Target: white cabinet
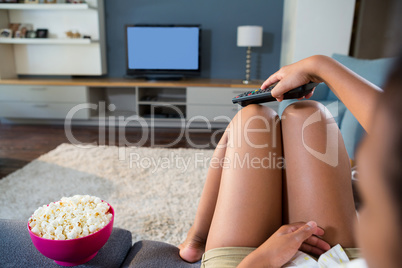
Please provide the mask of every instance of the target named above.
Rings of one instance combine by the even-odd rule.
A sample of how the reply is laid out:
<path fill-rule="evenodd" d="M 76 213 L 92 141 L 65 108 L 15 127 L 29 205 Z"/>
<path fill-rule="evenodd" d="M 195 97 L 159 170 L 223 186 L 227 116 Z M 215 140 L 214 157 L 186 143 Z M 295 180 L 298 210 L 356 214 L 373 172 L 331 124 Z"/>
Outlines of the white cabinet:
<path fill-rule="evenodd" d="M 86 87 L 82 86 L 53 86 L 31 85 L 0 85 L 0 101 L 31 101 L 54 102 L 81 102 L 87 100 L 87 92 Z"/>
<path fill-rule="evenodd" d="M 193 119 L 199 121 L 206 119 L 213 122 L 229 121 L 233 118 L 242 107 L 239 105 L 234 105 L 232 102 L 233 97 L 250 90 L 250 88 L 233 88 L 211 87 L 189 87 L 187 90 L 187 120 Z M 279 104 L 278 102 L 263 103 L 262 105 L 272 108 L 277 112 Z"/>
<path fill-rule="evenodd" d="M 249 89 L 235 88 L 209 87 L 189 87 L 187 90 L 187 120 L 194 120 L 201 121 L 206 119 L 210 121 L 227 121 L 233 118 L 241 107 L 232 103 L 232 98 L 248 90 Z"/>
<path fill-rule="evenodd" d="M 19 85 L 0 85 L 0 117 L 11 118 L 26 118 L 49 119 L 65 119 L 66 115 L 71 109 L 79 104 L 88 102 L 88 91 L 87 87 L 81 86 L 41 86 Z M 89 119 L 89 109 L 82 109 L 75 113 L 73 119 Z"/>
<path fill-rule="evenodd" d="M 89 4 L 0 4 L 0 29 L 8 28 L 10 23 L 32 24 L 35 29 L 48 29 L 50 37 L 45 39 L 15 38 L 0 38 L 0 55 L 2 62 L 0 69 L 0 79 L 10 78 L 19 75 L 97 75 L 107 74 L 106 63 L 104 15 L 103 0 L 87 1 Z M 78 31 L 82 35 L 89 35 L 92 39 L 70 39 L 66 38 L 66 31 Z"/>
<path fill-rule="evenodd" d="M 91 104 L 78 110 L 72 119 L 84 119 L 76 123 L 82 124 L 99 124 L 100 120 L 119 124 L 128 119 L 135 121 L 145 121 L 156 126 L 179 127 L 185 121 L 192 127 L 204 127 L 210 123 L 216 127 L 228 124 L 242 107 L 232 103 L 233 97 L 258 86 L 257 84 L 248 86 L 217 81 L 203 80 L 172 82 L 156 82 L 103 79 L 95 79 L 87 80 L 83 79 L 49 80 L 31 79 L 33 84 L 29 85 L 29 79 L 8 80 L 13 84 L 0 83 L 0 118 L 6 118 L 23 120 L 36 119 L 58 119 L 53 122 L 63 122 L 68 112 L 79 104 Z M 277 110 L 279 102 L 271 102 L 263 104 Z"/>

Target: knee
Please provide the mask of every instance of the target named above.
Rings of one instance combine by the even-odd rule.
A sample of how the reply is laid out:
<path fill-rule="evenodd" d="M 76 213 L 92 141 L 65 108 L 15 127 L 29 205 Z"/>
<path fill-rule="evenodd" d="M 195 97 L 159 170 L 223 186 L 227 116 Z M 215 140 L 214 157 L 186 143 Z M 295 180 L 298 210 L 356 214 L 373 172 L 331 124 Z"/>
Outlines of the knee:
<path fill-rule="evenodd" d="M 268 119 L 272 118 L 276 118 L 278 116 L 276 112 L 272 109 L 268 107 L 260 105 L 254 104 L 252 104 L 247 106 L 242 109 L 237 113 L 236 117 L 240 116 L 244 118 L 259 117 L 263 117 Z"/>
<path fill-rule="evenodd" d="M 320 113 L 320 117 L 322 118 L 323 117 L 327 119 L 332 119 L 332 115 L 330 114 L 328 110 L 322 103 L 315 101 L 310 100 L 306 100 L 304 101 L 299 101 L 291 104 L 284 109 L 282 116 L 282 120 L 285 122 L 289 122 L 294 123 L 295 119 L 297 121 L 304 120 L 316 113 Z"/>
<path fill-rule="evenodd" d="M 240 110 L 232 120 L 229 127 L 254 128 L 268 128 L 272 127 L 277 124 L 280 120 L 278 114 L 272 109 L 268 107 L 260 105 L 252 104 L 247 106 Z"/>

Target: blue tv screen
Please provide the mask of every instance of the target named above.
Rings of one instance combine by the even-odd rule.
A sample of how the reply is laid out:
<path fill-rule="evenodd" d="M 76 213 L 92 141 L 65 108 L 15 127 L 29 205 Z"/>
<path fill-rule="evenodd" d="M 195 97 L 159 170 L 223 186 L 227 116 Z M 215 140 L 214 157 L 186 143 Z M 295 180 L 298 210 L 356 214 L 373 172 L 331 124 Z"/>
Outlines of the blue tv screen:
<path fill-rule="evenodd" d="M 200 71 L 200 26 L 167 26 L 135 25 L 133 26 L 126 26 L 127 54 L 127 74 L 183 74 L 196 73 Z"/>

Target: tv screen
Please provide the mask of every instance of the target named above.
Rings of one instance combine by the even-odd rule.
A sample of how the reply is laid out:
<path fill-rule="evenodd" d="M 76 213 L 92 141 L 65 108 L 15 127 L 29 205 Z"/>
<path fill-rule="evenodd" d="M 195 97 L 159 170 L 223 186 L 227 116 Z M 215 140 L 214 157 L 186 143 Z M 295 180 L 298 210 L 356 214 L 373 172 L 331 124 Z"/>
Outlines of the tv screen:
<path fill-rule="evenodd" d="M 182 76 L 199 75 L 200 71 L 200 25 L 130 25 L 126 26 L 127 56 L 127 75 L 141 76 L 164 75 L 177 75 Z"/>

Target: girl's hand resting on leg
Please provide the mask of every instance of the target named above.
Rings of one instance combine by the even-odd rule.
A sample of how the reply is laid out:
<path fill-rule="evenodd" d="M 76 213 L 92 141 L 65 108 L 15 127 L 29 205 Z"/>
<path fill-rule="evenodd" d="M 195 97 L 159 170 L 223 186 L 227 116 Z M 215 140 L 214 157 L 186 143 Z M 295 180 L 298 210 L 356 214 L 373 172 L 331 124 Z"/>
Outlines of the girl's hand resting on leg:
<path fill-rule="evenodd" d="M 238 267 L 280 267 L 287 263 L 297 252 L 298 250 L 315 255 L 320 255 L 327 251 L 331 248 L 329 244 L 317 236 L 321 236 L 324 234 L 324 230 L 318 227 L 316 223 L 312 221 L 305 223 L 296 223 L 285 225 L 280 228 L 264 243 L 242 261 Z"/>

